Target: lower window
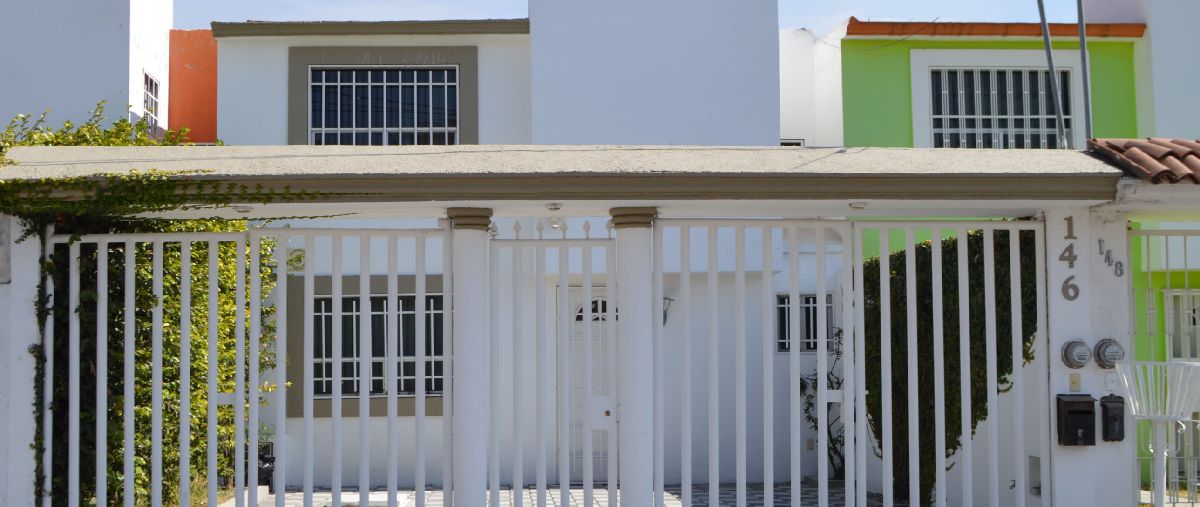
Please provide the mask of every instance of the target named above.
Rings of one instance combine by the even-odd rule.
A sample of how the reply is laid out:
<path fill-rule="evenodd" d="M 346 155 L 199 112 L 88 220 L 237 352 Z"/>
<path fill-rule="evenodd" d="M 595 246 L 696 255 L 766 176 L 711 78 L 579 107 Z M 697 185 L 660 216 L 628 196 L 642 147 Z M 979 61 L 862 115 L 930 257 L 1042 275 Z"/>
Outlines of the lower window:
<path fill-rule="evenodd" d="M 798 350 L 804 352 L 810 352 L 818 350 L 818 310 L 817 299 L 816 295 L 799 295 L 800 305 L 799 311 L 800 325 L 798 332 Z M 791 335 L 791 308 L 790 295 L 786 294 L 777 295 L 776 310 L 777 352 L 788 352 L 792 350 Z M 826 342 L 832 339 L 833 332 L 832 298 L 827 295 L 825 304 L 826 320 Z"/>

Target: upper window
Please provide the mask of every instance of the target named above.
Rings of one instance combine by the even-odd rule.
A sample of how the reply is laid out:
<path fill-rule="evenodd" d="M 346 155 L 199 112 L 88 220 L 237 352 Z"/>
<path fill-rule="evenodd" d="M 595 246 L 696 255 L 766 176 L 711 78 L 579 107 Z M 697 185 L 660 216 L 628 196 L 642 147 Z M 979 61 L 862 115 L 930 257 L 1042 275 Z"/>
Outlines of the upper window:
<path fill-rule="evenodd" d="M 818 328 L 818 310 L 817 299 L 816 295 L 800 295 L 801 305 L 799 309 L 801 324 L 798 330 L 798 351 L 809 352 L 818 350 L 819 333 Z M 786 294 L 777 294 L 776 314 L 777 352 L 788 352 L 792 349 L 791 330 L 791 314 L 790 295 Z M 826 317 L 826 341 L 828 342 L 833 336 L 831 296 L 827 295 L 825 307 Z"/>
<path fill-rule="evenodd" d="M 371 338 L 365 343 L 370 349 L 370 396 L 385 395 L 386 363 L 390 348 L 395 347 L 396 356 L 397 394 L 410 396 L 416 392 L 416 322 L 415 295 L 399 295 L 398 334 L 394 342 L 386 339 L 387 333 L 388 298 L 384 296 L 371 296 L 370 301 Z M 315 396 L 324 397 L 333 395 L 334 362 L 333 319 L 333 298 L 327 296 L 314 298 L 313 380 Z M 360 340 L 361 320 L 360 297 L 346 296 L 342 298 L 341 329 L 341 353 L 342 395 L 357 396 L 360 391 Z M 425 311 L 425 392 L 437 395 L 443 391 L 444 343 L 444 313 L 442 295 L 426 295 Z"/>
<path fill-rule="evenodd" d="M 158 111 L 159 101 L 159 82 L 148 74 L 144 73 L 144 83 L 143 112 L 151 131 L 155 131 L 159 125 Z"/>
<path fill-rule="evenodd" d="M 312 145 L 451 145 L 459 143 L 459 91 L 457 66 L 433 67 L 390 66 L 356 68 L 311 66 L 309 73 L 310 107 L 308 140 Z"/>
<path fill-rule="evenodd" d="M 1074 148 L 1084 145 L 1083 129 L 1077 128 L 1078 105 L 1082 102 L 1083 88 L 1078 77 L 1082 65 L 1077 51 L 1054 51 L 1055 73 L 1049 72 L 1045 52 L 1037 50 L 961 49 L 911 49 L 910 53 L 911 105 L 914 147 L 957 148 L 1026 149 Z M 1058 123 L 1052 86 L 1056 80 L 1059 89 L 1065 141 L 1060 141 L 1057 133 Z"/>
<path fill-rule="evenodd" d="M 930 70 L 930 117 L 932 148 L 1060 148 L 1051 76 L 1049 70 L 994 68 L 935 68 Z M 1072 104 L 1070 98 L 1070 71 L 1058 71 L 1064 127 L 1068 143 L 1072 136 Z"/>

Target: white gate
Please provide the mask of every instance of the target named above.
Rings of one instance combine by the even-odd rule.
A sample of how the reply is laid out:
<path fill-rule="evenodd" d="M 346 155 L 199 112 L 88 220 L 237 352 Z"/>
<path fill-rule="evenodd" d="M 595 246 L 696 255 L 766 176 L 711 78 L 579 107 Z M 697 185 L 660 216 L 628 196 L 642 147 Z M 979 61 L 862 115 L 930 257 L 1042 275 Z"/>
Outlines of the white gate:
<path fill-rule="evenodd" d="M 609 225 L 595 225 L 589 220 L 556 223 L 534 220 L 498 220 L 500 230 L 491 244 L 490 385 L 489 484 L 491 505 L 558 504 L 600 502 L 616 506 L 617 450 L 615 414 L 616 331 L 615 278 L 615 253 Z M 548 486 L 558 483 L 558 499 L 549 499 Z M 511 488 L 506 500 L 501 485 Z M 572 483 L 580 486 L 573 496 Z M 605 486 L 598 496 L 597 483 Z M 536 489 L 525 493 L 527 485 Z"/>
<path fill-rule="evenodd" d="M 193 486 L 205 492 L 208 505 L 218 505 L 219 495 L 232 494 L 237 505 L 259 505 L 259 456 L 273 461 L 273 484 L 297 490 L 289 501 L 277 486 L 274 505 L 297 502 L 312 506 L 317 493 L 340 505 L 343 488 L 351 485 L 361 506 L 371 501 L 370 489 L 386 486 L 388 503 L 395 505 L 398 486 L 412 487 L 416 505 L 424 505 L 430 486 L 449 476 L 450 376 L 449 323 L 448 236 L 443 230 L 258 229 L 247 232 L 53 236 L 47 243 L 47 257 L 66 272 L 57 277 L 67 294 L 57 293 L 50 277 L 44 349 L 46 359 L 42 404 L 44 502 L 113 504 L 190 505 Z M 441 411 L 442 428 L 428 427 L 427 406 Z M 345 436 L 357 437 L 357 444 L 344 445 Z M 289 326 L 288 300 L 295 305 Z"/>

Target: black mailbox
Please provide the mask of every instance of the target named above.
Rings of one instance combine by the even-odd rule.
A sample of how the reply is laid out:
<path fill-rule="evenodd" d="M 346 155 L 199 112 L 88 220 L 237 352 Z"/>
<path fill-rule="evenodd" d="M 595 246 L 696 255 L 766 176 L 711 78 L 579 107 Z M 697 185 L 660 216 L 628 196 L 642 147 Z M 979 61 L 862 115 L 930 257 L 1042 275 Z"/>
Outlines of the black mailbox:
<path fill-rule="evenodd" d="M 1083 394 L 1058 394 L 1057 399 L 1057 416 L 1058 444 L 1064 446 L 1095 446 L 1095 407 L 1096 399 L 1089 395 Z"/>
<path fill-rule="evenodd" d="M 1120 396 L 1110 394 L 1100 399 L 1102 430 L 1102 440 L 1108 442 L 1124 441 L 1125 402 L 1124 398 Z"/>

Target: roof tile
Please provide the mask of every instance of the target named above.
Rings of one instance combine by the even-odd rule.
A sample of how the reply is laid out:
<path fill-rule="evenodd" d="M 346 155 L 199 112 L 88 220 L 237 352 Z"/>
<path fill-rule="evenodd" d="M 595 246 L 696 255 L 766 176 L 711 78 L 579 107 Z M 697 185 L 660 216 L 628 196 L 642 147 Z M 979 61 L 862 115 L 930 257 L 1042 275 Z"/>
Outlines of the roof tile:
<path fill-rule="evenodd" d="M 847 37 L 909 37 L 913 36 L 934 37 L 1040 37 L 1042 33 L 1040 23 L 948 22 L 915 22 L 863 21 L 851 16 L 847 29 Z M 1088 37 L 1132 38 L 1141 38 L 1145 33 L 1146 25 L 1142 23 L 1087 23 L 1087 33 Z M 1078 25 L 1067 23 L 1050 23 L 1049 26 L 1052 37 L 1078 37 Z"/>
<path fill-rule="evenodd" d="M 1148 139 L 1094 139 L 1088 142 L 1089 150 L 1110 160 L 1131 175 L 1153 183 L 1175 183 L 1188 181 L 1194 184 L 1200 184 L 1200 141 L 1182 139 L 1150 138 Z"/>

